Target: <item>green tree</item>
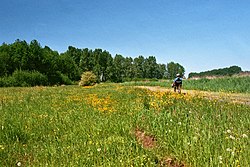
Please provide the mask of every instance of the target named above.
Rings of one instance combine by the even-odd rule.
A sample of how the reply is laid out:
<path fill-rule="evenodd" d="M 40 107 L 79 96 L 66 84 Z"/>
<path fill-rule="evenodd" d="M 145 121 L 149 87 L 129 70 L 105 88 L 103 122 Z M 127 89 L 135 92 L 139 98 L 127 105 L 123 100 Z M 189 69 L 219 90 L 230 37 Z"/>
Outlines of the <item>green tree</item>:
<path fill-rule="evenodd" d="M 93 71 L 94 63 L 94 58 L 92 50 L 87 49 L 89 48 L 84 48 L 82 51 L 82 57 L 81 55 L 79 66 L 80 68 L 83 72 L 88 71 Z"/>
<path fill-rule="evenodd" d="M 116 54 L 113 61 L 113 70 L 112 81 L 117 82 L 122 82 L 125 76 L 125 59 L 122 55 Z"/>
<path fill-rule="evenodd" d="M 40 72 L 47 75 L 50 83 L 50 85 L 52 85 L 56 84 L 61 83 L 61 76 L 60 70 L 61 72 L 60 65 L 60 60 L 59 53 L 56 51 L 51 50 L 48 46 L 45 46 L 43 50 L 43 58 L 41 66 L 42 68 Z"/>
<path fill-rule="evenodd" d="M 99 63 L 97 64 L 100 64 L 101 68 L 100 66 L 100 81 L 105 81 L 109 79 L 110 77 L 110 66 L 112 66 L 112 63 L 113 59 L 110 53 L 106 51 L 103 51 L 100 55 L 99 59 Z"/>
<path fill-rule="evenodd" d="M 81 49 L 76 48 L 72 46 L 69 46 L 68 49 L 65 54 L 66 54 L 73 59 L 76 65 L 79 66 L 80 64 L 81 57 L 83 56 L 83 53 Z"/>
<path fill-rule="evenodd" d="M 29 52 L 29 53 L 27 57 L 28 69 L 29 71 L 34 70 L 41 71 L 42 69 L 43 54 L 43 50 L 41 46 L 37 40 L 33 40 L 30 42 L 29 49 L 30 47 Z"/>
<path fill-rule="evenodd" d="M 133 64 L 134 66 L 135 78 L 144 78 L 145 74 L 144 76 L 144 65 L 145 61 L 144 57 L 140 55 L 139 57 L 134 58 L 134 64 Z"/>
<path fill-rule="evenodd" d="M 235 74 L 237 74 L 243 71 L 242 70 L 240 67 L 236 66 L 232 66 L 228 68 L 227 66 L 227 68 L 215 69 L 208 71 L 206 71 L 198 73 L 193 72 L 189 73 L 189 77 L 188 75 L 189 78 L 196 77 L 200 77 L 215 76 L 231 76 Z"/>
<path fill-rule="evenodd" d="M 185 72 L 185 70 L 183 66 L 178 63 L 171 62 L 167 64 L 167 77 L 170 79 L 175 78 L 178 73 L 182 76 L 184 76 Z"/>
<path fill-rule="evenodd" d="M 22 41 L 18 39 L 14 42 L 14 43 L 10 45 L 10 49 L 8 53 L 11 58 L 12 69 L 11 70 L 11 75 L 15 70 L 19 69 L 18 70 L 24 69 L 22 70 L 29 70 L 30 66 L 30 62 L 28 62 L 30 53 L 30 49 L 29 46 L 26 41 Z"/>
<path fill-rule="evenodd" d="M 124 69 L 125 67 L 124 72 L 124 76 L 126 80 L 130 80 L 135 77 L 135 70 L 133 64 L 133 59 L 130 57 L 126 57 L 124 61 Z"/>
<path fill-rule="evenodd" d="M 93 69 L 93 71 L 99 80 L 100 80 L 102 74 L 100 62 L 100 58 L 102 53 L 102 49 L 95 49 L 93 52 L 93 66 L 94 64 Z"/>
<path fill-rule="evenodd" d="M 9 53 L 10 53 L 10 49 L 9 45 L 8 45 L 4 43 L 4 45 L 3 43 L 1 47 L 0 45 L 0 77 L 7 76 L 11 74 L 13 70 L 12 71 L 12 67 L 11 63 L 12 65 L 11 57 Z"/>
<path fill-rule="evenodd" d="M 156 78 L 159 79 L 166 78 L 167 74 L 166 65 L 164 64 L 159 64 L 158 63 L 157 68 L 156 72 L 157 70 Z"/>
<path fill-rule="evenodd" d="M 149 56 L 149 57 L 145 59 L 144 66 L 143 65 L 144 69 L 143 67 L 144 71 L 143 69 L 144 73 L 144 77 L 147 78 L 157 78 L 157 70 L 158 66 L 156 62 L 156 58 L 153 56 Z"/>
<path fill-rule="evenodd" d="M 80 78 L 80 72 L 79 68 L 76 64 L 74 60 L 70 55 L 66 54 L 61 54 L 58 62 L 58 65 L 60 73 L 65 74 L 70 80 L 75 81 L 79 80 Z"/>

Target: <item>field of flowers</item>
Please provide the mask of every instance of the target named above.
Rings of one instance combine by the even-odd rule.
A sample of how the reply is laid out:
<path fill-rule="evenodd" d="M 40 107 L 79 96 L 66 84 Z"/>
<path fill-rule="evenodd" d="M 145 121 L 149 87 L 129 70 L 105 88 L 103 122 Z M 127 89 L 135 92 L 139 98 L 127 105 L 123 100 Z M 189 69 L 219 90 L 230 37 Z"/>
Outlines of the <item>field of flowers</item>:
<path fill-rule="evenodd" d="M 0 166 L 184 166 L 220 166 L 249 166 L 250 162 L 250 112 L 250 106 L 211 99 L 205 99 L 198 95 L 180 94 L 153 91 L 115 84 L 102 84 L 92 87 L 67 86 L 53 87 L 11 88 L 0 88 Z"/>

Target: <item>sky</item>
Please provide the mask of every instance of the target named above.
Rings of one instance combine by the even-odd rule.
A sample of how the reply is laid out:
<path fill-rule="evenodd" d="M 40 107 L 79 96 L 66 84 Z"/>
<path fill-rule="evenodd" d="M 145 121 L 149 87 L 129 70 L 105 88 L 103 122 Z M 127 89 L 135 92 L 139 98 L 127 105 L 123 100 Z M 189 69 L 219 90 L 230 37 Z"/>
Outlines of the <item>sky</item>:
<path fill-rule="evenodd" d="M 0 43 L 6 43 L 11 44 L 17 39 L 23 40 L 29 42 L 35 39 L 43 46 L 48 46 L 53 50 L 63 53 L 71 46 L 82 49 L 85 48 L 93 49 L 100 48 L 109 52 L 113 57 L 117 54 L 134 58 L 142 54 L 145 58 L 149 56 L 155 56 L 158 63 L 166 64 L 173 61 L 182 65 L 186 71 L 186 75 L 191 72 L 199 72 L 228 67 L 235 65 L 239 66 L 245 71 L 250 71 L 250 0 L 1 0 L 0 11 Z"/>

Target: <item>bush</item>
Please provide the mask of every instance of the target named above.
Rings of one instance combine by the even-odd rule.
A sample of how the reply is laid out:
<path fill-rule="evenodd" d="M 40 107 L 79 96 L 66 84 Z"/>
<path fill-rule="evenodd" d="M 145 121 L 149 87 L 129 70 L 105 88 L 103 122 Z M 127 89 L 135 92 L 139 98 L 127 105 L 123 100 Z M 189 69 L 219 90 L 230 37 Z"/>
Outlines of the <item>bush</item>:
<path fill-rule="evenodd" d="M 16 85 L 16 81 L 14 77 L 11 76 L 7 77 L 8 76 L 0 78 L 0 87 L 8 87 L 15 86 Z"/>
<path fill-rule="evenodd" d="M 47 76 L 36 71 L 25 71 L 17 70 L 11 75 L 13 76 L 4 77 L 0 79 L 0 86 L 3 87 L 20 86 L 24 87 L 25 86 L 29 86 L 44 85 L 48 85 L 48 80 Z"/>
<path fill-rule="evenodd" d="M 89 71 L 85 72 L 81 75 L 81 81 L 79 82 L 79 86 L 90 86 L 94 85 L 97 81 L 97 77 L 96 76 L 93 72 Z"/>
<path fill-rule="evenodd" d="M 15 80 L 16 81 L 16 85 L 14 86 L 32 86 L 43 85 L 47 85 L 48 83 L 48 79 L 46 75 L 39 73 L 41 72 L 33 71 L 26 71 L 16 70 L 12 75 L 12 76 Z"/>
<path fill-rule="evenodd" d="M 64 74 L 59 71 L 54 71 L 56 72 L 53 72 L 49 74 L 48 75 L 49 84 L 52 85 L 63 85 L 61 84 L 70 85 L 74 83 L 69 79 L 69 77 L 68 76 Z"/>

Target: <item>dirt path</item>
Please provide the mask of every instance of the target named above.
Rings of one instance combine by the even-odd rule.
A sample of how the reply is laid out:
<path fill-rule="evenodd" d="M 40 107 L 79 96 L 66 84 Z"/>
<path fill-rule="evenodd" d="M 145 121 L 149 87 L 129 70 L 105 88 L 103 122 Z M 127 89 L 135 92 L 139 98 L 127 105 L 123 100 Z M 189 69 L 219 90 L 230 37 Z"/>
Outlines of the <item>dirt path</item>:
<path fill-rule="evenodd" d="M 202 91 L 194 90 L 182 90 L 182 93 L 186 94 L 190 94 L 195 96 L 196 95 L 200 95 L 204 97 L 205 98 L 211 99 L 215 99 L 219 100 L 232 102 L 236 103 L 247 104 L 245 105 L 250 105 L 250 94 L 234 93 L 215 92 Z M 135 87 L 141 88 L 148 89 L 152 91 L 170 92 L 174 92 L 173 89 L 166 88 L 158 86 L 137 86 Z"/>

